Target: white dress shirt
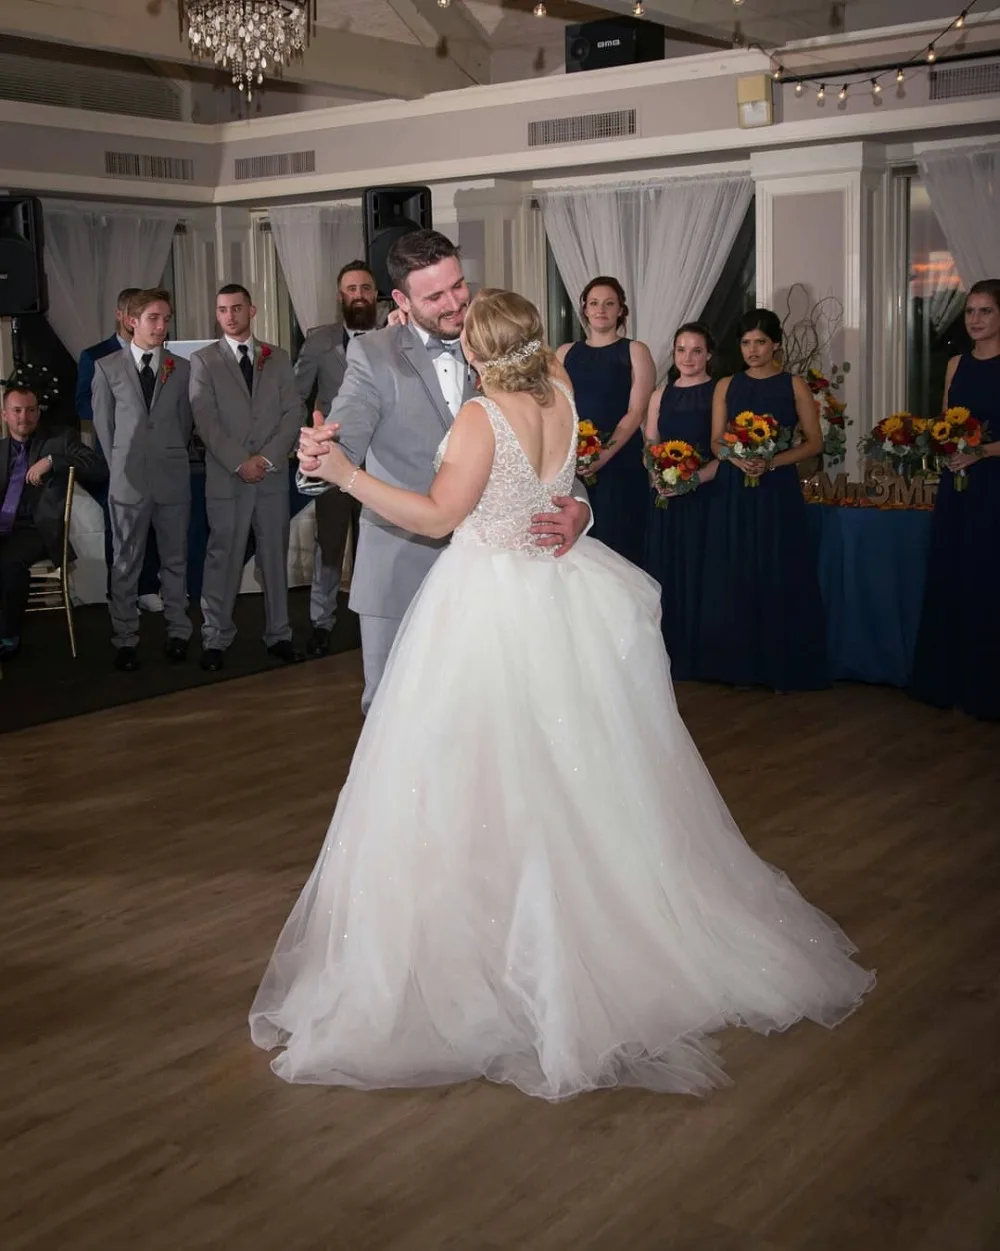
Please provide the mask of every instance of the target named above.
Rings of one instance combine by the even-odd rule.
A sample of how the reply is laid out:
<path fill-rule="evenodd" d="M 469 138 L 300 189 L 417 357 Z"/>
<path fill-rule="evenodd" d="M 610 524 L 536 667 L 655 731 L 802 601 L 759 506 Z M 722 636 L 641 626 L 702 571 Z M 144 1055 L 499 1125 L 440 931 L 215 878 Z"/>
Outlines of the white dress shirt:
<path fill-rule="evenodd" d="M 135 344 L 134 341 L 129 345 L 136 367 L 137 371 L 141 371 L 143 367 L 143 356 L 147 354 L 151 356 L 150 367 L 155 374 L 159 371 L 162 348 L 158 347 L 144 349 Z"/>
<path fill-rule="evenodd" d="M 242 356 L 240 348 L 245 346 L 248 350 L 248 355 L 252 364 L 254 363 L 255 343 L 254 339 L 252 335 L 242 343 L 234 339 L 227 335 L 224 335 L 224 340 L 230 347 L 238 363 Z"/>
<path fill-rule="evenodd" d="M 432 361 L 443 396 L 453 417 L 457 414 L 462 405 L 468 369 L 467 365 L 461 364 L 446 352 L 434 357 Z M 414 323 L 414 328 L 425 346 L 431 336 L 429 332 Z"/>

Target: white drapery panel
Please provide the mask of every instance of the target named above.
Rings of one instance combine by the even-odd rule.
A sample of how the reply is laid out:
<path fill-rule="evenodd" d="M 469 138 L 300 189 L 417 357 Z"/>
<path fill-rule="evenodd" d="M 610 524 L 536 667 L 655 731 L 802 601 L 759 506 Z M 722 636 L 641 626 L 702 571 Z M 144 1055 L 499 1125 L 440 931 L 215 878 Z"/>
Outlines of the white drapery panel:
<path fill-rule="evenodd" d="M 950 253 L 930 252 L 928 260 L 928 268 L 923 285 L 930 312 L 931 323 L 935 331 L 939 333 L 947 329 L 964 304 L 966 293 L 953 259 Z"/>
<path fill-rule="evenodd" d="M 298 322 L 304 331 L 340 320 L 340 307 L 336 283 L 337 273 L 344 264 L 365 257 L 361 205 L 302 205 L 298 206 L 273 206 L 267 210 L 275 246 Z"/>
<path fill-rule="evenodd" d="M 732 174 L 623 185 L 597 190 L 570 189 L 546 192 L 541 197 L 546 233 L 561 276 L 574 303 L 589 279 L 602 274 L 617 277 L 624 287 L 631 312 L 627 333 L 649 345 L 660 379 L 671 365 L 673 335 L 678 326 L 700 315 L 722 271 L 754 192 L 750 174 Z"/>
<path fill-rule="evenodd" d="M 978 148 L 917 152 L 918 165 L 935 214 L 943 231 L 960 276 L 966 288 L 981 279 L 1000 277 L 1000 217 L 996 208 L 1000 202 L 1000 144 Z"/>
<path fill-rule="evenodd" d="M 74 359 L 85 349 L 108 336 L 114 328 L 114 313 L 118 292 L 126 287 L 147 288 L 159 284 L 168 260 L 179 212 L 172 209 L 73 204 L 59 201 L 44 201 L 43 206 L 44 234 L 44 258 L 49 300 L 48 321 Z"/>

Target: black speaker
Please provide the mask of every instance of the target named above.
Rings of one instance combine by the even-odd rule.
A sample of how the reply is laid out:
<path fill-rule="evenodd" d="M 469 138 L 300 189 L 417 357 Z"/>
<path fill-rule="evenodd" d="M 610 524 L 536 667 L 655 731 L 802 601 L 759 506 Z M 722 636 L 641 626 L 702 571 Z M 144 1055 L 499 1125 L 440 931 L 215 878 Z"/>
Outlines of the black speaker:
<path fill-rule="evenodd" d="M 624 16 L 565 26 L 565 59 L 567 72 L 579 72 L 664 59 L 665 49 L 665 33 L 664 26 Z"/>
<path fill-rule="evenodd" d="M 387 256 L 392 244 L 400 237 L 415 230 L 432 228 L 431 191 L 426 186 L 390 186 L 365 189 L 363 196 L 364 238 L 367 260 L 376 280 L 379 296 L 385 298 L 390 296 L 393 285 L 388 273 Z"/>
<path fill-rule="evenodd" d="M 18 317 L 46 312 L 47 307 L 42 256 L 42 211 L 40 199 L 34 197 L 18 198 L 0 197 L 0 316 Z"/>

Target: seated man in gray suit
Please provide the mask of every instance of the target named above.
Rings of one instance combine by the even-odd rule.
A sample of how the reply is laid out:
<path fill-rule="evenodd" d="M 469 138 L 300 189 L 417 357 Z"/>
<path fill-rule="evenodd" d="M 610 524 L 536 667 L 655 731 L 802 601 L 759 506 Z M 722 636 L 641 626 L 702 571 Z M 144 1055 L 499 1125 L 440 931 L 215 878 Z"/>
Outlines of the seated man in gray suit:
<path fill-rule="evenodd" d="M 465 360 L 459 339 L 470 298 L 456 246 L 434 230 L 419 230 L 400 237 L 391 248 L 388 261 L 394 299 L 409 321 L 354 339 L 348 347 L 346 372 L 325 428 L 301 431 L 299 489 L 315 495 L 327 489 L 326 484 L 307 476 L 331 437 L 338 437 L 346 454 L 358 466 L 367 459 L 367 472 L 394 485 L 426 493 L 433 479 L 435 454 L 462 404 L 476 393 L 473 375 Z M 357 562 L 351 585 L 350 606 L 360 615 L 365 681 L 362 708 L 368 712 L 399 626 L 411 600 L 448 539 L 434 540 L 408 533 L 363 508 Z M 539 544 L 568 550 L 592 520 L 584 489 L 578 485 L 576 498 L 554 499 L 555 511 L 534 520 Z"/>
<path fill-rule="evenodd" d="M 191 359 L 191 401 L 195 425 L 206 449 L 206 501 L 209 531 L 202 589 L 202 667 L 211 672 L 222 668 L 225 652 L 236 635 L 233 613 L 243 573 L 249 534 L 253 530 L 257 566 L 263 585 L 265 616 L 264 642 L 270 656 L 286 664 L 304 659 L 293 647 L 288 612 L 287 568 L 290 522 L 288 459 L 304 415 L 289 357 L 281 348 L 254 339 L 250 327 L 256 311 L 248 291 L 237 283 L 221 287 L 216 304 L 217 321 L 224 335 L 218 342 L 195 353 Z"/>
<path fill-rule="evenodd" d="M 92 395 L 94 425 L 110 468 L 109 505 L 113 543 L 110 604 L 116 667 L 129 672 L 138 668 L 139 615 L 138 594 L 140 575 L 150 527 L 155 531 L 160 559 L 160 587 L 167 627 L 166 656 L 173 661 L 184 661 L 192 631 L 187 609 L 187 541 L 190 510 L 190 474 L 187 448 L 192 427 L 188 362 L 164 347 L 172 315 L 169 291 L 149 288 L 131 297 L 128 314 L 133 336 L 128 347 L 100 358 L 95 365 Z"/>
<path fill-rule="evenodd" d="M 346 364 L 346 351 L 351 338 L 375 329 L 377 316 L 377 289 L 374 277 L 364 261 L 354 260 L 342 267 L 336 279 L 342 321 L 310 329 L 295 364 L 296 381 L 308 412 L 314 407 L 326 417 L 343 380 Z M 306 646 L 307 656 L 318 657 L 329 653 L 331 633 L 335 622 L 337 602 L 348 535 L 352 535 L 356 554 L 360 504 L 344 492 L 331 490 L 315 497 L 316 545 L 310 603 L 310 616 L 313 629 Z"/>

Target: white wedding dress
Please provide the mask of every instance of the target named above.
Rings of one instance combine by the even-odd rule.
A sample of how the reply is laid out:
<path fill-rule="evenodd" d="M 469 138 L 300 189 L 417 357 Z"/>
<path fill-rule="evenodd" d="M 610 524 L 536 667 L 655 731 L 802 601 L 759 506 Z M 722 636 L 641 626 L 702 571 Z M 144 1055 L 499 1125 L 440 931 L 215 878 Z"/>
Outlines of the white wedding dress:
<path fill-rule="evenodd" d="M 370 1088 L 443 1084 L 485 1076 L 550 1100 L 616 1084 L 698 1094 L 726 1082 L 708 1035 L 729 1025 L 782 1031 L 804 1017 L 832 1027 L 854 1009 L 875 978 L 851 960 L 852 944 L 834 923 L 800 896 L 786 876 L 757 858 L 740 834 L 678 714 L 659 626 L 660 591 L 653 579 L 587 536 L 557 560 L 528 536 L 530 517 L 572 489 L 576 436 L 554 483 L 540 483 L 497 404 L 482 399 L 495 433 L 494 467 L 480 501 L 429 573 L 403 622 L 320 855 L 280 937 L 249 1016 L 254 1043 L 282 1049 L 272 1067 L 286 1081 Z"/>

